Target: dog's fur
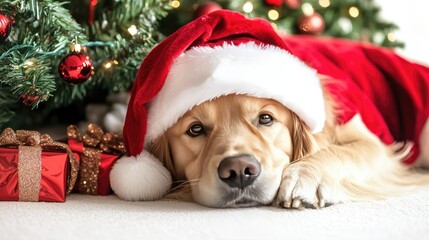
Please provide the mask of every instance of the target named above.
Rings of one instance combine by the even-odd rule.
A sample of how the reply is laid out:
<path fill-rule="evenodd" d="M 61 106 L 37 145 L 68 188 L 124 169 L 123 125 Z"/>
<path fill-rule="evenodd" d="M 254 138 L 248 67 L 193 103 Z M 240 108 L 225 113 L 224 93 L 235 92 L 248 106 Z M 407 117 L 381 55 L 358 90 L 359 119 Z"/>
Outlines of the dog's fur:
<path fill-rule="evenodd" d="M 428 181 L 427 177 L 421 175 L 404 166 L 401 161 L 410 151 L 410 144 L 396 144 L 387 146 L 368 130 L 358 115 L 344 125 L 336 125 L 335 120 L 336 105 L 325 92 L 325 104 L 327 119 L 323 132 L 313 135 L 298 116 L 282 105 L 274 100 L 257 98 L 243 95 L 231 95 L 223 96 L 194 107 L 183 116 L 156 141 L 150 145 L 150 152 L 163 162 L 172 174 L 177 184 L 169 196 L 193 200 L 204 205 L 214 207 L 239 207 L 272 204 L 286 208 L 321 207 L 347 201 L 378 199 L 403 192 Z M 257 159 L 261 166 L 261 173 L 252 185 L 242 189 L 230 187 L 219 179 L 217 168 L 224 158 L 247 153 Z M 195 137 L 188 136 L 187 132 L 191 125 L 197 122 L 204 126 L 204 133 Z M 269 126 L 259 124 L 258 119 L 261 114 L 270 114 L 275 122 Z"/>

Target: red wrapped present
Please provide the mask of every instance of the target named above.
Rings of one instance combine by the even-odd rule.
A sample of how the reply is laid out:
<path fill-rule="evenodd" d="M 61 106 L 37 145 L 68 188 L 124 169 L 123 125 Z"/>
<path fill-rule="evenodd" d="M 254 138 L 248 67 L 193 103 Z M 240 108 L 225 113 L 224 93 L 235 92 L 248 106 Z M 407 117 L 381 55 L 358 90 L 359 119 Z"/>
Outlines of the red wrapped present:
<path fill-rule="evenodd" d="M 73 192 L 96 195 L 107 195 L 111 193 L 109 175 L 113 165 L 118 158 L 122 156 L 125 151 L 121 136 L 116 133 L 104 133 L 101 128 L 94 124 L 88 124 L 87 129 L 85 134 L 81 134 L 76 125 L 70 125 L 67 129 L 68 143 L 72 151 L 79 154 L 80 167 L 77 182 Z"/>
<path fill-rule="evenodd" d="M 42 135 L 36 131 L 18 130 L 15 133 L 11 128 L 6 128 L 0 135 L 0 200 L 17 201 L 35 201 L 58 202 L 64 202 L 67 194 L 71 192 L 76 180 L 79 167 L 79 164 L 75 156 L 66 144 L 54 141 L 47 135 Z"/>

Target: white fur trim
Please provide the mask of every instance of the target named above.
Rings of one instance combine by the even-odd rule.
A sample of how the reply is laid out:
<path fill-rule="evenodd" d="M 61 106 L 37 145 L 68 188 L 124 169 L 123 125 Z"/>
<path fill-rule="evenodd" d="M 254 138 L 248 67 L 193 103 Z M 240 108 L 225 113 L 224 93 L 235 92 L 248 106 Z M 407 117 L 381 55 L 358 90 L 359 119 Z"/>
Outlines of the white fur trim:
<path fill-rule="evenodd" d="M 135 157 L 121 157 L 114 165 L 110 174 L 110 181 L 113 191 L 121 198 L 126 200 L 135 201 L 143 200 L 144 201 L 156 200 L 161 198 L 171 188 L 172 180 L 170 173 L 161 163 L 160 161 L 151 154 L 145 150 L 143 152 Z"/>
<path fill-rule="evenodd" d="M 154 99 L 149 103 L 148 124 L 145 143 L 149 143 L 157 138 L 171 126 L 185 113 L 193 107 L 206 101 L 221 96 L 231 94 L 244 94 L 257 97 L 275 99 L 296 113 L 309 127 L 315 133 L 322 130 L 325 120 L 324 104 L 321 85 L 315 70 L 309 67 L 288 52 L 275 46 L 260 46 L 251 42 L 237 46 L 225 44 L 217 47 L 195 47 L 185 52 L 175 60 L 163 87 Z"/>

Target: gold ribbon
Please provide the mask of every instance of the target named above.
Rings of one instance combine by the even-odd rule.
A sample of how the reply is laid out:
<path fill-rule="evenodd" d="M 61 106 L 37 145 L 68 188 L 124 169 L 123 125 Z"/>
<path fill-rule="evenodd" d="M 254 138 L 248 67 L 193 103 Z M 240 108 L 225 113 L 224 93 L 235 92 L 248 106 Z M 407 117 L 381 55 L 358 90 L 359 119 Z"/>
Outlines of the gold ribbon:
<path fill-rule="evenodd" d="M 5 146 L 18 146 L 19 150 L 18 175 L 19 177 L 20 201 L 22 196 L 25 201 L 38 201 L 38 194 L 40 186 L 41 170 L 41 150 L 59 150 L 64 151 L 68 154 L 71 167 L 70 176 L 67 180 L 67 194 L 69 194 L 75 185 L 79 169 L 79 163 L 68 146 L 67 144 L 59 142 L 53 141 L 49 135 L 45 134 L 41 135 L 38 131 L 18 130 L 15 132 L 10 128 L 5 128 L 0 135 L 0 147 Z M 35 192 L 37 192 L 37 199 L 35 199 Z"/>
<path fill-rule="evenodd" d="M 70 125 L 67 129 L 67 134 L 69 139 L 82 142 L 84 146 L 80 168 L 79 189 L 77 190 L 81 193 L 97 195 L 98 180 L 100 157 L 100 153 L 107 153 L 116 152 L 123 153 L 126 151 L 120 135 L 116 133 L 105 133 L 100 127 L 95 124 L 88 124 L 85 135 L 82 135 L 76 125 Z"/>
<path fill-rule="evenodd" d="M 40 146 L 19 146 L 18 167 L 18 175 L 19 201 L 24 201 L 37 202 L 39 199 L 39 192 L 41 177 L 41 173 L 42 165 L 41 163 L 42 159 L 41 154 L 42 150 Z"/>

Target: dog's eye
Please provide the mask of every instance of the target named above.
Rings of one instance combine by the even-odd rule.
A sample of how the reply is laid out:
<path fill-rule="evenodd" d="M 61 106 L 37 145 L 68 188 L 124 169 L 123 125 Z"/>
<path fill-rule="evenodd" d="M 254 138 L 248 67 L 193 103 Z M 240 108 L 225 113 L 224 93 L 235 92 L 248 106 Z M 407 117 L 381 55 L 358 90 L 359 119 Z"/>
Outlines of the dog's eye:
<path fill-rule="evenodd" d="M 274 121 L 273 122 L 273 117 L 271 115 L 267 114 L 261 114 L 259 117 L 259 124 L 262 125 L 268 126 L 272 125 Z"/>
<path fill-rule="evenodd" d="M 201 123 L 195 123 L 191 125 L 191 126 L 186 133 L 190 136 L 193 137 L 195 137 L 203 133 L 204 131 L 204 129 Z"/>

